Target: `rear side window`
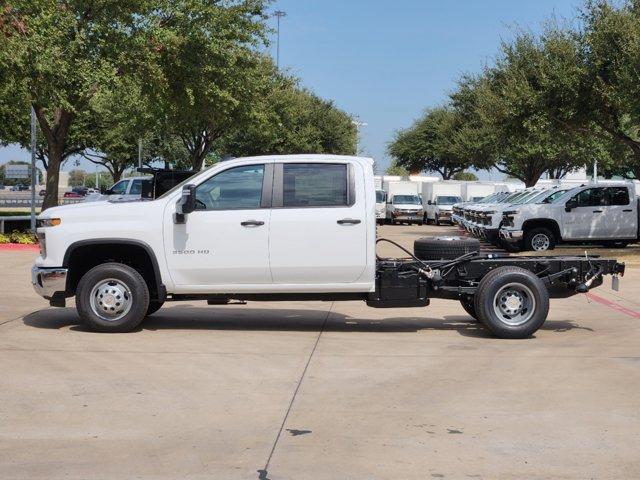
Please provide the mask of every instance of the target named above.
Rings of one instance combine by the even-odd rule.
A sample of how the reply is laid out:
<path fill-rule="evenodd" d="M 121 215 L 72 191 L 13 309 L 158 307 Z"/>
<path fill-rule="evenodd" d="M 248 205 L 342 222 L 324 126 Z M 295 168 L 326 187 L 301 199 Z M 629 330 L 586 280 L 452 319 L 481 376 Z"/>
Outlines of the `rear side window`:
<path fill-rule="evenodd" d="M 142 188 L 142 180 L 138 179 L 134 180 L 133 179 L 130 189 L 129 194 L 133 195 L 137 195 L 141 194 Z"/>
<path fill-rule="evenodd" d="M 348 206 L 348 169 L 346 164 L 315 164 L 311 163 L 305 164 L 284 163 L 283 168 L 283 207 L 325 207 Z"/>
<path fill-rule="evenodd" d="M 583 207 L 602 206 L 606 204 L 605 192 L 605 188 L 590 188 L 580 192 L 574 197 L 578 203 L 578 207 Z"/>
<path fill-rule="evenodd" d="M 607 188 L 609 199 L 609 205 L 628 205 L 630 200 L 628 190 L 626 187 L 611 187 Z"/>

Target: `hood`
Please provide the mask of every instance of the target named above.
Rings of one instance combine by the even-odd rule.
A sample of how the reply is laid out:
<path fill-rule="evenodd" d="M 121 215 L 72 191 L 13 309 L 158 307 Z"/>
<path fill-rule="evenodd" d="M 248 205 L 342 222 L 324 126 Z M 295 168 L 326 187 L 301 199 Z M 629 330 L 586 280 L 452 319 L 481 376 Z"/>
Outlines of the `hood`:
<path fill-rule="evenodd" d="M 119 203 L 101 200 L 87 203 L 83 202 L 55 207 L 50 208 L 41 213 L 38 217 L 38 219 L 59 217 L 65 219 L 94 221 L 97 218 L 109 218 L 128 217 L 137 215 L 142 216 L 156 202 L 146 201 L 145 202 L 137 201 L 131 202 L 124 210 Z"/>
<path fill-rule="evenodd" d="M 437 205 L 436 207 L 441 211 L 452 211 L 454 206 L 455 205 Z"/>

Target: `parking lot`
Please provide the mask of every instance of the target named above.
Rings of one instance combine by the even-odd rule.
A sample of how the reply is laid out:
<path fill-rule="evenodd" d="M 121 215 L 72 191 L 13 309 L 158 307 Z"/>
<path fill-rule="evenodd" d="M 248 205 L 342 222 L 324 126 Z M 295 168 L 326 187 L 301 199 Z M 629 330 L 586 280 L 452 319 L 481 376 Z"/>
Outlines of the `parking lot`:
<path fill-rule="evenodd" d="M 583 295 L 552 302 L 548 321 L 533 339 L 511 341 L 495 339 L 469 317 L 458 303 L 435 299 L 429 308 L 374 310 L 359 302 L 294 302 L 209 306 L 204 302 L 169 303 L 133 334 L 95 334 L 80 326 L 73 304 L 64 309 L 52 309 L 31 290 L 29 271 L 34 252 L 0 252 L 0 283 L 4 294 L 0 300 L 0 479 L 305 479 L 564 478 L 640 478 L 640 298 L 640 246 L 609 250 L 575 245 L 557 249 L 554 254 L 590 252 L 611 255 L 629 262 L 619 293 L 611 290 L 609 280 L 590 297 Z M 419 236 L 456 233 L 455 227 L 380 226 L 378 234 L 408 246 Z M 383 256 L 400 254 L 387 244 L 378 249 Z"/>

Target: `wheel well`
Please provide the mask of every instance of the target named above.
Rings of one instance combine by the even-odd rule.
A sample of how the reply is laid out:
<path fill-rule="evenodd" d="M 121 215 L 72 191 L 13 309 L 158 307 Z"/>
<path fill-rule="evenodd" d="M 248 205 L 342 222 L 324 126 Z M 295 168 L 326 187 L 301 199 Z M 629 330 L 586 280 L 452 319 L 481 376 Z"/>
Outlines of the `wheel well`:
<path fill-rule="evenodd" d="M 532 219 L 524 222 L 523 226 L 523 230 L 525 233 L 530 230 L 534 228 L 546 228 L 550 230 L 554 235 L 556 240 L 561 240 L 561 235 L 559 227 L 556 221 L 549 219 Z"/>
<path fill-rule="evenodd" d="M 149 248 L 140 244 L 120 242 L 116 243 L 109 242 L 101 243 L 90 242 L 86 244 L 72 245 L 65 255 L 64 266 L 68 268 L 66 291 L 67 295 L 71 296 L 75 295 L 78 284 L 83 275 L 91 269 L 100 264 L 112 262 L 121 263 L 132 267 L 141 274 L 148 286 L 151 299 L 164 299 L 165 293 L 161 280 L 156 260 Z"/>

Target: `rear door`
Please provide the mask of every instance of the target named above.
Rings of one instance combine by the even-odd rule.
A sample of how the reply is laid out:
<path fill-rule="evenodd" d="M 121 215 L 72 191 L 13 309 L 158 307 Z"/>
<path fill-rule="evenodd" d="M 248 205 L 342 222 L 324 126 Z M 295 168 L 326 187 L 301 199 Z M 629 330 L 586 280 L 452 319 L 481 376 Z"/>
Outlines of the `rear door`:
<path fill-rule="evenodd" d="M 273 280 L 275 284 L 328 284 L 356 282 L 364 272 L 367 262 L 367 230 L 366 205 L 363 175 L 360 165 L 348 163 L 296 163 L 275 164 L 273 200 L 270 229 L 270 263 Z"/>
<path fill-rule="evenodd" d="M 568 212 L 563 212 L 562 231 L 562 235 L 563 239 L 592 239 L 607 238 L 608 223 L 606 213 L 607 200 L 605 187 L 597 187 L 584 189 L 572 197 L 577 203 L 577 207 Z"/>
<path fill-rule="evenodd" d="M 606 238 L 618 239 L 635 238 L 637 231 L 637 215 L 635 199 L 630 195 L 628 187 L 624 186 L 615 186 L 606 189 L 608 201 L 608 205 L 606 209 L 607 229 L 607 234 Z"/>

